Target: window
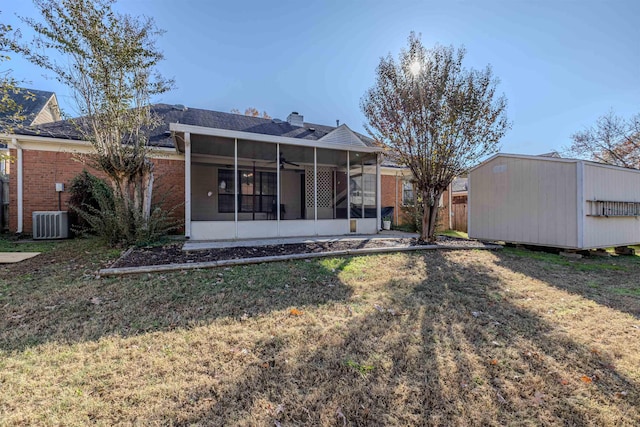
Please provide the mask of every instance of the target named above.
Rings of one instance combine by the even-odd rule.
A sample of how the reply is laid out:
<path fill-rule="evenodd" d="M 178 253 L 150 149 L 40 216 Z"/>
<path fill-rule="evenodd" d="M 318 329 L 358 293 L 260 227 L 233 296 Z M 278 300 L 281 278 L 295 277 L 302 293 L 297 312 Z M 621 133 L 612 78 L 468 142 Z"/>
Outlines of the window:
<path fill-rule="evenodd" d="M 240 186 L 239 199 L 239 212 L 256 212 L 269 213 L 273 211 L 276 202 L 277 194 L 277 177 L 275 172 L 270 172 L 254 171 L 240 170 L 238 173 L 238 181 Z M 227 170 L 219 169 L 218 174 L 218 211 L 221 213 L 230 213 L 234 212 L 234 206 L 233 171 Z"/>
<path fill-rule="evenodd" d="M 235 186 L 234 177 L 234 171 L 226 169 L 218 169 L 218 211 L 221 213 L 233 213 L 235 208 L 234 205 L 234 197 L 235 193 L 234 184 Z"/>
<path fill-rule="evenodd" d="M 402 185 L 402 204 L 405 206 L 410 206 L 414 205 L 415 201 L 414 196 L 414 191 L 413 184 L 407 180 L 403 180 Z"/>

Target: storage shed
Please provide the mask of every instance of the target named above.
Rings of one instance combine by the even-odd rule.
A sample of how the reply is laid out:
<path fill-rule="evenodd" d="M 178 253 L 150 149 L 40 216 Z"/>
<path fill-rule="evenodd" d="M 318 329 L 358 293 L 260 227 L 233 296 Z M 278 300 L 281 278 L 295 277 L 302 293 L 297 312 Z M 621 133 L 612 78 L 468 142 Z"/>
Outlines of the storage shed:
<path fill-rule="evenodd" d="M 582 160 L 535 156 L 506 154 L 497 154 L 471 170 L 469 176 L 469 237 L 480 239 L 572 249 L 589 249 L 640 244 L 640 170 L 623 168 Z"/>

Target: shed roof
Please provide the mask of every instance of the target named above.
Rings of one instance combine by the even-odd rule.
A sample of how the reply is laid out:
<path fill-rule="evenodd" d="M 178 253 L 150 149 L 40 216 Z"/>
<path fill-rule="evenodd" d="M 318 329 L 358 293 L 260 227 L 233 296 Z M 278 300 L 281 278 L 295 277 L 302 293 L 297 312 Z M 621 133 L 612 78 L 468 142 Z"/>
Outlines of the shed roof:
<path fill-rule="evenodd" d="M 636 172 L 640 173 L 640 170 L 632 168 L 628 168 L 596 162 L 590 160 L 566 158 L 555 157 L 539 155 L 530 155 L 506 153 L 497 153 L 469 170 L 472 171 L 500 157 L 517 158 L 549 162 L 568 163 L 577 163 L 581 162 L 595 166 Z"/>

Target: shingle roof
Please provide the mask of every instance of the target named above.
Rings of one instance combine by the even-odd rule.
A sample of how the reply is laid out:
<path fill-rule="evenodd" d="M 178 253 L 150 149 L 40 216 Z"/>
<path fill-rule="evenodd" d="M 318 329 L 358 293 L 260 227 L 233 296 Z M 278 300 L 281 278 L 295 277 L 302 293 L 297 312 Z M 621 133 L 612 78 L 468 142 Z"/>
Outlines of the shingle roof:
<path fill-rule="evenodd" d="M 169 124 L 174 123 L 245 132 L 311 140 L 318 140 L 337 128 L 305 122 L 302 127 L 291 126 L 288 122 L 275 119 L 267 119 L 236 114 L 193 108 L 182 108 L 178 106 L 166 104 L 156 104 L 152 106 L 153 111 L 161 117 L 163 124 L 152 131 L 150 138 L 150 145 L 161 147 L 174 147 L 173 141 L 169 133 Z M 18 133 L 69 139 L 80 139 L 81 136 L 70 121 L 61 121 L 38 126 L 35 130 L 22 130 Z M 368 146 L 375 146 L 374 141 L 366 136 L 354 132 L 363 143 Z"/>
<path fill-rule="evenodd" d="M 54 94 L 53 92 L 24 88 L 18 88 L 17 94 L 12 90 L 6 91 L 8 97 L 23 109 L 19 113 L 25 116 L 25 120 L 21 124 L 25 126 L 29 126 L 38 114 L 46 105 L 48 101 Z M 0 112 L 0 119 L 8 117 L 16 113 L 16 111 L 8 111 L 4 112 Z"/>
<path fill-rule="evenodd" d="M 464 177 L 458 177 L 453 179 L 452 186 L 452 193 L 469 191 L 468 190 L 468 178 Z"/>

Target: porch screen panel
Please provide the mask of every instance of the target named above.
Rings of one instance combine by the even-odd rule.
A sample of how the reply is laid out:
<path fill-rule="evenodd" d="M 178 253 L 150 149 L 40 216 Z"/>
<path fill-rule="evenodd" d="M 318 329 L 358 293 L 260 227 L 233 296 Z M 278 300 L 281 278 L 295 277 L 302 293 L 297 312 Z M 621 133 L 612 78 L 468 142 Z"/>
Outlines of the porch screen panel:
<path fill-rule="evenodd" d="M 363 178 L 362 153 L 351 152 L 349 157 L 350 183 L 349 181 L 350 203 L 350 218 L 363 218 L 364 187 Z"/>
<path fill-rule="evenodd" d="M 233 169 L 235 149 L 235 140 L 231 138 L 225 138 L 194 134 L 192 132 L 191 137 L 191 221 L 234 221 L 234 200 L 235 194 L 233 174 Z"/>
<path fill-rule="evenodd" d="M 264 220 L 276 220 L 275 209 L 277 194 L 277 144 L 243 140 L 238 140 L 238 180 L 239 186 L 237 194 L 238 200 L 238 221 Z"/>
<path fill-rule="evenodd" d="M 347 176 L 347 155 L 345 151 L 322 149 L 317 149 L 318 177 L 317 181 L 318 185 L 318 219 L 347 219 L 347 194 L 348 188 L 346 176 Z"/>
<path fill-rule="evenodd" d="M 365 154 L 362 159 L 363 169 L 363 190 L 365 218 L 377 218 L 377 188 L 376 165 L 377 160 L 375 154 Z"/>
<path fill-rule="evenodd" d="M 314 219 L 314 210 L 313 201 L 314 197 L 313 186 L 313 173 L 314 157 L 313 148 L 309 147 L 280 144 L 279 162 L 280 166 L 280 220 L 287 220 Z"/>

